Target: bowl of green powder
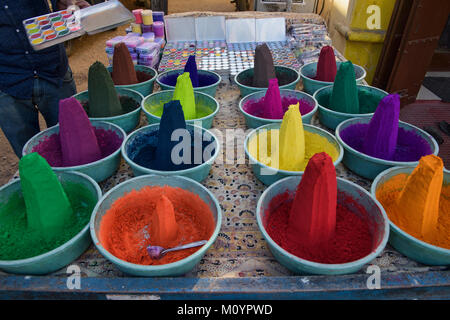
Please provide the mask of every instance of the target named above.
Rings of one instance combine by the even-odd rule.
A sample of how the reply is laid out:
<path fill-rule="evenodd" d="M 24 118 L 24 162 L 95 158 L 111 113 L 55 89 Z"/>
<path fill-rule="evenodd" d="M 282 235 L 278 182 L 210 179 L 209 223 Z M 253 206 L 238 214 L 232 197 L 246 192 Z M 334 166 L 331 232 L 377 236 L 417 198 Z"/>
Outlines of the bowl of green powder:
<path fill-rule="evenodd" d="M 91 244 L 91 238 L 89 232 L 89 223 L 92 211 L 102 195 L 100 188 L 94 180 L 85 174 L 74 172 L 55 172 L 56 176 L 60 183 L 70 203 L 72 213 L 66 222 L 65 227 L 59 229 L 50 237 L 36 228 L 30 226 L 30 212 L 27 213 L 23 190 L 19 179 L 14 180 L 0 188 L 0 269 L 8 273 L 40 275 L 51 273 L 63 268 L 79 257 Z M 56 207 L 60 202 L 56 192 L 48 189 L 47 196 L 55 199 L 47 199 L 39 209 L 44 211 L 43 215 L 48 219 L 51 207 Z M 39 173 L 34 178 L 39 179 Z M 46 188 L 50 185 L 45 183 Z"/>

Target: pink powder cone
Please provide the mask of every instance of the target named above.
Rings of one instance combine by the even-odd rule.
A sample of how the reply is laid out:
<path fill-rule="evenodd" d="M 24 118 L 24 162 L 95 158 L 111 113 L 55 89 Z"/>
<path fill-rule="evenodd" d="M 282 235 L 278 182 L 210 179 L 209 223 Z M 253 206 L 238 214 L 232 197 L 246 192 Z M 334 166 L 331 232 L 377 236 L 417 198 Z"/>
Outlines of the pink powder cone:
<path fill-rule="evenodd" d="M 283 110 L 281 97 L 277 78 L 272 78 L 274 79 L 269 79 L 269 84 L 268 89 L 263 100 L 262 106 L 263 110 L 263 117 L 269 119 L 283 119 Z"/>

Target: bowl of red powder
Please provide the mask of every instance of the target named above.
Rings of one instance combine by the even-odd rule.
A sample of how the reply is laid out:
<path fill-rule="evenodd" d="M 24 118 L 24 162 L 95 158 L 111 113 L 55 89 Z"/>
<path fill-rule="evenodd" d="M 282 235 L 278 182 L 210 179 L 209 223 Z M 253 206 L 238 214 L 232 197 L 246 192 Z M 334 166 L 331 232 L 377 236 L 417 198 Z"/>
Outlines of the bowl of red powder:
<path fill-rule="evenodd" d="M 57 172 L 56 174 L 71 204 L 74 214 L 71 221 L 58 236 L 50 240 L 45 240 L 39 232 L 27 229 L 27 221 L 26 208 L 21 186 L 20 179 L 14 180 L 0 188 L 0 235 L 0 269 L 10 273 L 41 275 L 54 272 L 66 266 L 79 257 L 91 244 L 91 238 L 89 234 L 89 223 L 92 211 L 102 194 L 99 186 L 92 178 L 81 173 L 73 172 Z"/>
<path fill-rule="evenodd" d="M 194 180 L 177 176 L 165 176 L 145 175 L 128 180 L 115 187 L 105 194 L 94 209 L 91 219 L 90 226 L 91 235 L 94 243 L 102 255 L 127 274 L 138 276 L 175 276 L 182 275 L 190 271 L 199 263 L 206 252 L 216 239 L 220 229 L 222 217 L 221 211 L 218 201 L 209 190 Z M 201 240 L 208 240 L 204 246 L 168 253 L 160 259 L 152 259 L 146 250 L 147 246 L 156 244 L 167 248 Z M 157 217 L 168 215 L 174 217 L 175 222 L 165 229 L 170 231 L 165 232 L 159 231 Z M 169 201 L 173 208 L 172 212 L 166 207 L 160 208 L 158 202 L 164 197 Z M 169 233 L 174 235 L 170 238 L 166 237 Z M 177 232 L 172 232 L 175 227 Z"/>
<path fill-rule="evenodd" d="M 380 102 L 388 93 L 385 91 L 378 88 L 364 85 L 357 85 L 359 105 L 359 113 L 357 114 L 339 112 L 330 109 L 330 102 L 333 89 L 333 85 L 322 88 L 316 91 L 313 96 L 317 101 L 319 105 L 319 109 L 318 114 L 320 123 L 332 130 L 335 130 L 338 125 L 345 120 L 357 117 L 371 118 L 372 117 Z"/>
<path fill-rule="evenodd" d="M 264 103 L 264 97 L 267 90 L 251 93 L 239 101 L 239 109 L 244 115 L 248 128 L 255 128 L 272 123 L 282 122 L 282 118 L 278 119 L 270 119 L 266 118 L 262 111 L 261 104 Z M 299 102 L 299 109 L 302 116 L 302 122 L 305 124 L 310 124 L 313 116 L 316 112 L 318 108 L 317 101 L 310 95 L 301 91 L 286 89 L 281 89 L 280 93 L 283 112 L 287 111 L 290 105 L 295 105 Z"/>
<path fill-rule="evenodd" d="M 382 172 L 376 177 L 372 185 L 371 190 L 372 195 L 378 199 L 385 209 L 389 218 L 390 230 L 390 235 L 389 242 L 393 247 L 406 256 L 414 260 L 427 265 L 431 265 L 446 266 L 450 265 L 450 238 L 449 234 L 450 222 L 450 171 L 444 169 L 442 187 L 439 199 L 439 216 L 437 226 L 431 237 L 416 237 L 409 232 L 400 228 L 396 223 L 399 218 L 394 213 L 391 209 L 394 202 L 399 196 L 408 179 L 415 167 L 393 167 Z M 420 195 L 416 194 L 414 200 L 419 202 Z M 399 212 L 406 215 L 410 212 Z"/>
<path fill-rule="evenodd" d="M 371 118 L 367 117 L 365 118 L 355 118 L 344 121 L 336 128 L 336 137 L 345 150 L 343 159 L 343 163 L 352 171 L 361 176 L 373 180 L 380 173 L 385 170 L 395 166 L 417 166 L 420 157 L 431 154 L 437 155 L 439 151 L 438 143 L 426 132 L 412 125 L 405 122 L 399 121 L 398 126 L 398 134 L 396 152 L 391 160 L 373 157 L 363 153 L 363 145 Z"/>
<path fill-rule="evenodd" d="M 318 90 L 326 86 L 332 85 L 333 82 L 322 81 L 316 80 L 317 66 L 318 62 L 313 62 L 306 64 L 300 68 L 300 74 L 302 81 L 304 90 L 308 93 L 312 95 Z M 357 84 L 362 84 L 367 74 L 364 68 L 358 65 L 353 64 L 355 71 L 355 77 Z M 338 69 L 342 62 L 336 62 Z"/>
<path fill-rule="evenodd" d="M 22 154 L 25 155 L 32 152 L 36 152 L 46 159 L 49 164 L 55 172 L 75 171 L 83 173 L 89 176 L 98 182 L 105 180 L 113 175 L 120 165 L 121 155 L 121 147 L 126 135 L 125 131 L 117 125 L 111 123 L 100 121 L 91 121 L 101 153 L 101 158 L 97 161 L 75 166 L 63 166 L 62 154 L 59 133 L 59 124 L 38 133 L 34 136 L 25 144 Z"/>
<path fill-rule="evenodd" d="M 127 85 L 115 85 L 116 88 L 120 88 L 131 89 L 140 93 L 144 97 L 152 93 L 154 86 L 154 82 L 158 74 L 155 69 L 148 66 L 140 65 L 136 65 L 134 66 L 136 73 L 138 83 Z M 112 75 L 113 68 L 110 66 L 106 68 Z"/>
<path fill-rule="evenodd" d="M 287 232 L 289 213 L 294 201 L 296 189 L 303 175 L 285 178 L 275 183 L 265 190 L 258 201 L 256 215 L 258 226 L 268 244 L 269 248 L 277 261 L 295 273 L 304 274 L 324 274 L 328 275 L 347 274 L 356 272 L 380 254 L 383 250 L 388 240 L 389 234 L 389 228 L 388 219 L 384 210 L 380 203 L 361 187 L 345 179 L 337 178 L 337 198 L 335 234 L 329 241 L 317 247 L 297 246 L 290 247 L 287 238 Z M 311 190 L 311 197 L 313 197 L 313 190 Z"/>
<path fill-rule="evenodd" d="M 97 121 L 104 121 L 112 123 L 119 126 L 128 134 L 138 126 L 140 120 L 141 110 L 141 104 L 144 98 L 142 94 L 135 90 L 121 86 L 115 86 L 124 113 L 120 115 L 108 117 L 95 118 L 89 116 L 89 98 L 88 91 L 84 91 L 72 96 L 79 101 L 85 110 L 90 120 Z"/>

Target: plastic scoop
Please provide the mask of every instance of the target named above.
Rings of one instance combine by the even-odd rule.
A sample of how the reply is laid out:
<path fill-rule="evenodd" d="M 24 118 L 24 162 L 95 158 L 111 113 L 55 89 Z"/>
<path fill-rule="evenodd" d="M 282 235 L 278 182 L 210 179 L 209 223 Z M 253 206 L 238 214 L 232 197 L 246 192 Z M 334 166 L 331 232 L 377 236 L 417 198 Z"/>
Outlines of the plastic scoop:
<path fill-rule="evenodd" d="M 207 240 L 202 240 L 200 241 L 194 242 L 179 246 L 167 249 L 164 248 L 160 246 L 149 246 L 147 247 L 147 251 L 151 258 L 154 259 L 158 259 L 162 258 L 165 254 L 169 252 L 174 251 L 182 250 L 199 246 L 201 246 L 207 243 Z"/>

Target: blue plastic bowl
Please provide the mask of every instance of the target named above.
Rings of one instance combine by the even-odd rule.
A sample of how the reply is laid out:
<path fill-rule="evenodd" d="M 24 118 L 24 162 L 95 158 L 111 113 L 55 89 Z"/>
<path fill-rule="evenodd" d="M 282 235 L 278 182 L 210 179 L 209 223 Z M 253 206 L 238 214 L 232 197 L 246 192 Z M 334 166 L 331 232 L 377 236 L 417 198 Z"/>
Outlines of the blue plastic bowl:
<path fill-rule="evenodd" d="M 344 165 L 357 174 L 368 179 L 372 180 L 383 171 L 395 166 L 410 166 L 414 167 L 418 165 L 418 161 L 410 162 L 389 161 L 369 156 L 354 149 L 344 142 L 340 135 L 343 130 L 348 127 L 355 124 L 368 124 L 371 119 L 366 117 L 367 118 L 355 118 L 344 121 L 336 128 L 336 137 L 339 142 L 345 149 L 343 160 Z M 409 131 L 413 131 L 427 141 L 434 155 L 439 154 L 439 148 L 434 138 L 424 131 L 412 125 L 405 122 L 399 121 L 399 127 Z"/>
<path fill-rule="evenodd" d="M 285 250 L 274 241 L 269 235 L 266 230 L 267 220 L 266 214 L 271 201 L 274 197 L 287 191 L 294 193 L 302 177 L 302 173 L 298 176 L 288 177 L 277 182 L 266 189 L 258 201 L 256 215 L 258 226 L 268 244 L 270 250 L 278 262 L 293 272 L 299 274 L 310 274 L 333 275 L 347 274 L 356 272 L 379 255 L 385 247 L 389 236 L 389 228 L 387 215 L 380 203 L 365 190 L 357 184 L 341 178 L 337 178 L 338 198 L 338 203 L 347 205 L 343 199 L 342 193 L 355 199 L 367 212 L 370 223 L 370 227 L 371 231 L 374 236 L 374 242 L 372 252 L 368 255 L 355 261 L 339 264 L 326 264 L 309 261 L 298 257 Z"/>
<path fill-rule="evenodd" d="M 210 136 L 215 142 L 215 151 L 212 157 L 203 163 L 189 169 L 173 171 L 164 171 L 156 170 L 141 166 L 133 161 L 129 156 L 129 150 L 133 143 L 136 143 L 136 139 L 139 135 L 159 130 L 159 124 L 148 125 L 135 131 L 128 136 L 122 145 L 122 155 L 127 163 L 129 164 L 135 176 L 146 175 L 151 174 L 155 175 L 174 176 L 183 176 L 194 180 L 200 182 L 207 178 L 212 166 L 220 151 L 220 145 L 218 139 L 212 132 L 198 126 L 187 125 L 187 129 L 201 130 L 202 134 L 209 138 Z"/>
<path fill-rule="evenodd" d="M 135 70 L 138 71 L 145 73 L 151 76 L 151 79 L 136 84 L 126 85 L 117 85 L 114 87 L 118 88 L 122 88 L 131 89 L 138 92 L 144 96 L 144 97 L 152 93 L 154 88 L 154 82 L 156 78 L 158 73 L 155 69 L 148 66 L 140 65 L 135 65 Z M 106 69 L 112 74 L 113 68 L 114 67 L 110 66 Z"/>
<path fill-rule="evenodd" d="M 272 168 L 260 162 L 249 153 L 248 144 L 251 138 L 261 130 L 280 129 L 281 123 L 272 123 L 258 128 L 250 132 L 247 136 L 244 142 L 245 153 L 249 159 L 252 170 L 255 175 L 260 181 L 266 185 L 270 185 L 281 179 L 291 176 L 298 176 L 303 174 L 303 171 L 290 171 Z M 333 163 L 335 167 L 340 163 L 344 155 L 344 151 L 342 147 L 333 135 L 324 130 L 314 126 L 306 124 L 303 124 L 304 130 L 314 133 L 326 138 L 339 152 L 338 159 Z"/>
<path fill-rule="evenodd" d="M 144 98 L 141 107 L 148 120 L 149 124 L 156 124 L 160 122 L 161 118 L 153 114 L 152 111 L 162 108 L 164 104 L 172 100 L 174 90 L 166 90 L 162 91 L 156 92 Z M 201 125 L 204 129 L 209 129 L 212 127 L 214 116 L 216 115 L 220 108 L 218 101 L 213 97 L 204 93 L 200 92 L 194 92 L 196 106 L 202 106 L 207 108 L 212 112 L 204 117 L 196 119 L 186 120 L 187 124 L 197 125 Z"/>
<path fill-rule="evenodd" d="M 126 133 L 128 133 L 135 129 L 138 125 L 140 120 L 141 107 L 137 107 L 136 109 L 132 111 L 122 115 L 109 117 L 95 118 L 90 117 L 89 119 L 92 121 L 103 121 L 115 124 L 122 128 Z M 136 91 L 131 89 L 123 88 L 116 86 L 116 90 L 119 95 L 129 97 L 136 101 L 140 106 L 144 98 L 143 95 Z M 85 103 L 89 101 L 88 91 L 84 91 L 72 96 L 75 98 L 81 103 Z"/>
<path fill-rule="evenodd" d="M 301 67 L 300 71 L 300 75 L 303 83 L 303 87 L 306 92 L 312 95 L 319 89 L 333 84 L 333 82 L 330 82 L 314 80 L 317 72 L 317 62 L 311 62 Z M 355 76 L 357 84 L 363 84 L 365 78 L 367 74 L 364 68 L 358 65 L 354 64 Z M 342 62 L 336 62 L 338 69 Z"/>
<path fill-rule="evenodd" d="M 194 88 L 194 92 L 201 92 L 209 95 L 215 97 L 218 85 L 221 81 L 221 76 L 213 71 L 202 70 L 198 70 L 198 75 L 200 83 L 202 82 L 202 78 L 206 78 L 207 77 L 216 79 L 212 85 L 198 87 Z M 167 83 L 167 79 L 175 78 L 180 75 L 184 73 L 184 69 L 179 69 L 177 70 L 172 70 L 166 71 L 158 75 L 156 82 L 158 83 L 162 90 L 175 90 L 175 86 Z"/>
<path fill-rule="evenodd" d="M 62 172 L 73 171 L 83 173 L 89 176 L 97 182 L 104 181 L 113 175 L 119 167 L 121 158 L 120 153 L 121 148 L 119 148 L 108 156 L 97 161 L 83 165 L 67 167 L 51 167 L 56 172 Z M 59 133 L 59 124 L 40 132 L 31 138 L 25 145 L 22 152 L 23 156 L 32 152 L 32 149 L 42 141 L 48 137 L 56 133 Z M 125 131 L 118 126 L 114 124 L 101 121 L 91 121 L 93 127 L 114 131 L 121 139 L 125 140 L 126 136 Z"/>
<path fill-rule="evenodd" d="M 446 249 L 429 244 L 414 237 L 405 232 L 394 224 L 392 221 L 389 221 L 391 233 L 390 234 L 389 243 L 398 251 L 411 259 L 427 265 L 450 265 L 450 249 Z M 376 198 L 376 192 L 380 186 L 381 186 L 393 177 L 399 174 L 411 174 L 415 167 L 393 167 L 382 172 L 376 177 L 372 185 L 371 190 L 372 196 Z M 443 185 L 450 185 L 450 172 L 445 170 L 444 171 L 444 180 Z"/>
<path fill-rule="evenodd" d="M 194 268 L 201 260 L 206 252 L 215 241 L 219 232 L 221 226 L 222 216 L 220 206 L 217 200 L 211 192 L 205 187 L 199 183 L 188 178 L 176 176 L 167 176 L 145 175 L 128 180 L 116 186 L 108 192 L 102 197 L 93 211 L 90 223 L 90 230 L 93 241 L 97 248 L 103 256 L 114 264 L 122 271 L 130 275 L 147 277 L 158 276 L 177 276 L 185 274 Z M 206 244 L 193 254 L 181 260 L 172 263 L 161 265 L 140 265 L 127 262 L 116 257 L 107 251 L 102 245 L 99 240 L 98 235 L 101 220 L 106 212 L 116 200 L 132 190 L 139 190 L 147 186 L 167 186 L 178 187 L 196 194 L 211 208 L 216 225 L 213 234 Z"/>
<path fill-rule="evenodd" d="M 345 120 L 357 117 L 364 118 L 371 118 L 374 113 L 353 114 L 338 112 L 329 109 L 329 105 L 330 97 L 332 93 L 333 85 L 324 87 L 316 91 L 313 96 L 317 101 L 319 105 L 319 122 L 331 130 L 335 130 L 338 125 Z M 358 85 L 358 90 L 361 88 L 367 88 L 369 91 L 380 95 L 380 100 L 389 94 L 385 91 L 374 87 L 362 85 Z M 373 108 L 374 112 L 377 107 L 378 106 L 374 106 Z"/>
<path fill-rule="evenodd" d="M 58 247 L 50 251 L 40 255 L 26 259 L 5 261 L 0 260 L 0 269 L 6 272 L 20 274 L 42 275 L 54 272 L 66 266 L 76 259 L 88 248 L 91 243 L 91 238 L 89 234 L 89 222 L 83 229 L 70 240 Z M 88 176 L 84 174 L 75 172 L 55 172 L 62 184 L 69 182 L 83 185 L 92 195 L 98 201 L 102 195 L 100 188 L 96 182 Z M 0 188 L 0 203 L 6 203 L 11 196 L 16 193 L 22 193 L 20 183 L 20 179 L 16 179 L 5 185 Z"/>
<path fill-rule="evenodd" d="M 242 98 L 252 93 L 260 91 L 268 88 L 264 88 L 254 87 L 251 85 L 254 73 L 254 68 L 253 67 L 244 70 L 236 74 L 234 78 L 234 82 L 239 86 Z M 289 83 L 279 86 L 280 89 L 290 89 L 295 90 L 296 86 L 300 79 L 299 73 L 295 70 L 291 68 L 283 66 L 275 66 L 275 71 L 277 79 L 285 78 Z"/>
<path fill-rule="evenodd" d="M 264 91 L 255 92 L 247 96 L 240 100 L 239 105 L 239 109 L 243 114 L 245 118 L 246 123 L 248 128 L 256 128 L 267 124 L 274 123 L 281 123 L 283 119 L 268 119 L 254 116 L 246 112 L 243 108 L 248 101 L 257 101 L 261 99 L 265 96 L 267 89 L 264 89 Z M 310 104 L 314 106 L 312 110 L 309 113 L 302 115 L 302 122 L 305 124 L 310 124 L 312 119 L 318 108 L 318 104 L 316 100 L 310 95 L 301 91 L 292 90 L 288 89 L 281 89 L 280 92 L 281 98 L 286 97 L 291 97 L 295 98 L 299 100 L 301 99 L 305 100 Z"/>

